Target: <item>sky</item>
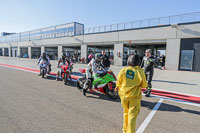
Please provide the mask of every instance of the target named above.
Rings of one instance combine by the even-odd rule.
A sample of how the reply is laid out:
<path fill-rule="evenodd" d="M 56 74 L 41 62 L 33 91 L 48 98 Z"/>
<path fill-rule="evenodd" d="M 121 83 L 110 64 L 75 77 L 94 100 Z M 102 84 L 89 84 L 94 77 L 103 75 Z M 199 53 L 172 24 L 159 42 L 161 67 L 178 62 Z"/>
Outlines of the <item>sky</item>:
<path fill-rule="evenodd" d="M 42 28 L 71 22 L 78 22 L 84 24 L 85 28 L 119 23 L 132 21 L 137 20 L 153 18 L 181 14 L 195 12 L 200 12 L 200 0 L 0 0 L 0 32 L 14 32 L 18 33 L 20 32 Z"/>

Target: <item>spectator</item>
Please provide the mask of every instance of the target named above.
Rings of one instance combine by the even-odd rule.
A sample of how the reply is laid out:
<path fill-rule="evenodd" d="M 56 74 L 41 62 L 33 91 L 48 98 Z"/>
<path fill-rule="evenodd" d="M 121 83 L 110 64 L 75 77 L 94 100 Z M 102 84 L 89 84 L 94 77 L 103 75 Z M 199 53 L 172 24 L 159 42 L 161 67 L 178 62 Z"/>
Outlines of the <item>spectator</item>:
<path fill-rule="evenodd" d="M 104 49 L 102 52 L 102 64 L 104 68 L 109 69 L 111 63 L 108 56 L 107 57 L 106 53 Z"/>

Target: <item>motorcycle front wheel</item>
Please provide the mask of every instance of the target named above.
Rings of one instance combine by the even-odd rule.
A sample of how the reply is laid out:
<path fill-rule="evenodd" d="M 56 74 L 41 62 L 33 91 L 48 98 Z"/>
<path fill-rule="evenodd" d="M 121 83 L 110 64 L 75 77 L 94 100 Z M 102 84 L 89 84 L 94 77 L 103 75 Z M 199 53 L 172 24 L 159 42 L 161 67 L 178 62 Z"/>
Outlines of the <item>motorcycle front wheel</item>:
<path fill-rule="evenodd" d="M 109 97 L 107 98 L 113 99 L 117 99 L 118 97 L 118 92 L 115 91 L 115 88 L 116 86 L 113 82 L 112 89 L 109 88 L 109 86 L 106 86 L 106 95 Z"/>
<path fill-rule="evenodd" d="M 64 76 L 64 83 L 65 85 L 68 84 L 68 78 L 66 73 Z"/>
<path fill-rule="evenodd" d="M 84 83 L 85 83 L 86 79 L 87 78 L 80 78 L 78 79 L 77 80 L 77 87 L 79 91 L 82 91 Z"/>
<path fill-rule="evenodd" d="M 44 69 L 40 70 L 42 71 L 41 74 L 42 74 L 42 78 L 44 78 L 45 74 L 45 70 Z"/>
<path fill-rule="evenodd" d="M 82 77 L 84 78 L 79 78 L 77 81 L 77 87 L 79 91 L 82 91 L 84 84 L 86 81 L 86 77 Z"/>

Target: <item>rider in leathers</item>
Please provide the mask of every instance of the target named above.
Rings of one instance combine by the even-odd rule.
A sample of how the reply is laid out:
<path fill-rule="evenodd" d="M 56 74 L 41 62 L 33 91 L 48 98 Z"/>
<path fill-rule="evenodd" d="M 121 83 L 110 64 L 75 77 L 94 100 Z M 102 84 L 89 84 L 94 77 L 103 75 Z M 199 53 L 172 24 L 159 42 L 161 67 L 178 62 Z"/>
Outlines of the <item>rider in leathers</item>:
<path fill-rule="evenodd" d="M 101 67 L 103 66 L 99 63 L 101 63 L 102 55 L 98 53 L 96 55 L 95 53 L 95 58 L 91 58 L 93 59 L 88 63 L 86 70 L 86 82 L 84 83 L 83 90 L 83 95 L 86 95 L 86 91 L 88 86 L 89 80 L 90 79 L 92 78 L 92 73 L 93 75 L 97 74 L 100 75 L 106 73 L 106 70 Z"/>
<path fill-rule="evenodd" d="M 148 87 L 147 87 L 145 92 L 143 92 L 147 95 L 144 95 L 148 97 L 149 96 L 151 92 L 152 86 L 151 82 L 153 77 L 154 71 L 154 66 L 155 58 L 151 56 L 151 49 L 147 49 L 145 52 L 145 56 L 144 56 L 141 64 L 141 68 L 144 68 L 144 72 L 146 76 L 146 79 L 148 83 Z M 149 94 L 148 92 L 149 90 Z"/>
<path fill-rule="evenodd" d="M 59 58 L 57 66 L 58 69 L 57 76 L 58 79 L 61 73 L 61 68 L 60 68 L 62 64 L 67 62 L 68 64 L 68 71 L 70 67 L 69 62 L 66 55 L 67 54 L 61 53 L 61 58 Z"/>
<path fill-rule="evenodd" d="M 42 59 L 45 60 L 49 68 L 49 70 L 48 75 L 50 73 L 51 69 L 51 67 L 50 60 L 46 54 L 46 52 L 43 52 L 39 59 L 38 60 L 38 65 Z M 41 76 L 41 66 L 40 68 L 40 72 L 39 76 Z"/>

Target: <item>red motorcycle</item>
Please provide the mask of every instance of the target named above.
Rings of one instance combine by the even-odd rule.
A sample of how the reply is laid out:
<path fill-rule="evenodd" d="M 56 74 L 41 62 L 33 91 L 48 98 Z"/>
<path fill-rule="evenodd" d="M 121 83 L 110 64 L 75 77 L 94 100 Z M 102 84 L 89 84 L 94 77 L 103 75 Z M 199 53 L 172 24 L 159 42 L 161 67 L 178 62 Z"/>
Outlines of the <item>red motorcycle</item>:
<path fill-rule="evenodd" d="M 71 79 L 69 67 L 69 64 L 66 62 L 62 64 L 60 68 L 61 68 L 61 73 L 59 72 L 58 71 L 56 79 L 58 82 L 59 78 L 60 76 L 63 81 L 64 79 L 64 84 L 68 84 L 68 79 Z"/>

